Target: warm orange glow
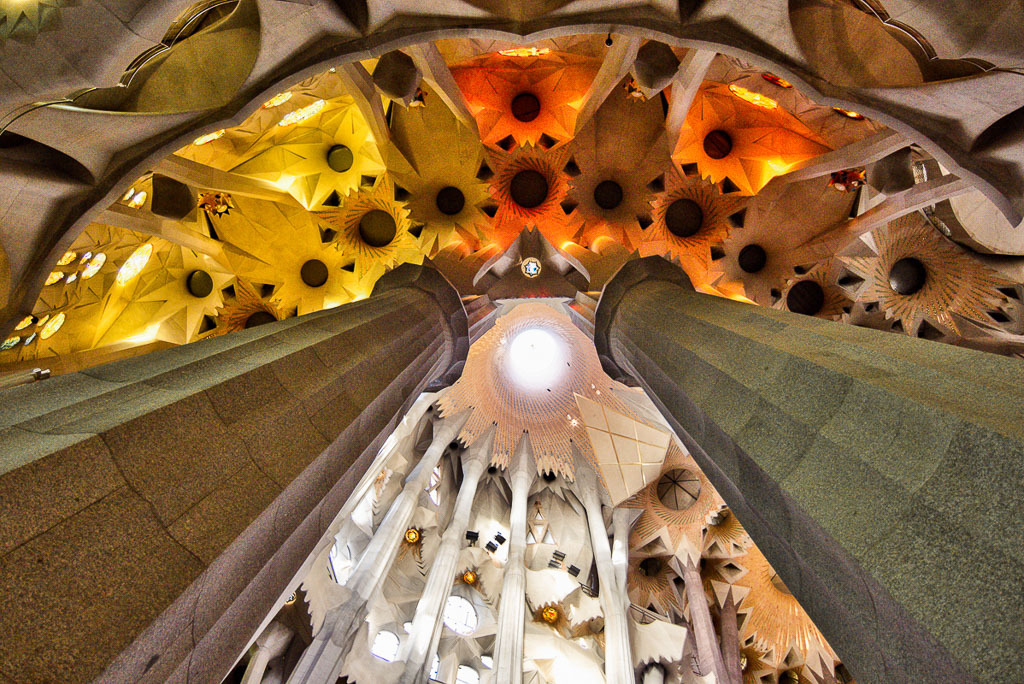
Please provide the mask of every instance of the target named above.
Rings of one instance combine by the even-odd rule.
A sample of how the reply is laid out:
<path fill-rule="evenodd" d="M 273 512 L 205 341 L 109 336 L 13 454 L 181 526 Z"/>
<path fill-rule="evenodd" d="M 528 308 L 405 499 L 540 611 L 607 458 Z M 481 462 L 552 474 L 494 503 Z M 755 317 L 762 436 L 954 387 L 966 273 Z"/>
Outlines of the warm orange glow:
<path fill-rule="evenodd" d="M 27 327 L 35 321 L 34 316 L 30 315 L 21 320 L 15 327 L 15 330 L 21 330 Z"/>
<path fill-rule="evenodd" d="M 778 104 L 775 100 L 736 85 L 730 85 L 729 88 L 732 93 L 741 99 L 754 105 L 769 110 L 773 110 L 777 108 Z"/>
<path fill-rule="evenodd" d="M 550 48 L 518 47 L 499 51 L 499 54 L 506 56 L 519 57 L 538 56 L 545 55 L 551 52 Z"/>
<path fill-rule="evenodd" d="M 780 87 L 788 89 L 794 87 L 789 82 L 776 75 L 768 73 L 764 73 L 766 74 L 762 74 L 762 78 L 767 81 L 772 83 Z"/>
<path fill-rule="evenodd" d="M 420 533 L 418 529 L 414 528 L 409 528 L 405 533 L 404 537 L 406 541 L 411 544 L 414 544 L 420 541 Z"/>
<path fill-rule="evenodd" d="M 472 585 L 476 583 L 478 579 L 477 574 L 472 570 L 466 570 L 463 574 L 463 581 L 467 584 Z"/>
<path fill-rule="evenodd" d="M 199 137 L 194 140 L 193 144 L 197 146 L 201 146 L 218 139 L 226 133 L 226 129 L 221 129 Z"/>
<path fill-rule="evenodd" d="M 854 111 L 848 110 L 841 108 L 837 107 L 833 107 L 833 110 L 842 115 L 848 118 L 855 120 L 864 120 L 865 116 Z"/>
<path fill-rule="evenodd" d="M 292 98 L 292 91 L 287 91 L 276 95 L 266 102 L 260 107 L 263 109 L 270 109 L 281 105 L 287 102 Z"/>
<path fill-rule="evenodd" d="M 553 624 L 557 622 L 559 618 L 559 613 L 558 609 L 552 606 L 544 608 L 541 615 L 542 619 L 550 624 Z"/>

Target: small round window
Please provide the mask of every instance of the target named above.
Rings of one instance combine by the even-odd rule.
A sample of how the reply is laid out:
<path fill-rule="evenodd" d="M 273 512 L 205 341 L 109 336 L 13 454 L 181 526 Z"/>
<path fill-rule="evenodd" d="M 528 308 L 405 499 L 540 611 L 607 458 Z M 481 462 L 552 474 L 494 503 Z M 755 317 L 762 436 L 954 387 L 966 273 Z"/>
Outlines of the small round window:
<path fill-rule="evenodd" d="M 400 642 L 399 638 L 395 633 L 385 630 L 381 630 L 376 636 L 371 647 L 371 654 L 387 662 L 392 662 L 397 658 L 399 650 Z"/>
<path fill-rule="evenodd" d="M 476 631 L 478 623 L 477 613 L 471 602 L 460 596 L 454 595 L 449 597 L 444 608 L 443 619 L 446 626 L 457 634 L 468 636 Z"/>

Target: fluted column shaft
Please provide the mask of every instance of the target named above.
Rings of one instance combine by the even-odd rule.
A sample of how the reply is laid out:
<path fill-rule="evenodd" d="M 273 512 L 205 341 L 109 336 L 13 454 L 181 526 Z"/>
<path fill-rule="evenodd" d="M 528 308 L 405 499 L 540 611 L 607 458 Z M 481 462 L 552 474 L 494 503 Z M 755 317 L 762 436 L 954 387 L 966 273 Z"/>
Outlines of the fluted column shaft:
<path fill-rule="evenodd" d="M 529 490 L 535 476 L 535 466 L 532 458 L 522 452 L 523 447 L 517 451 L 517 456 L 512 465 L 511 480 L 512 498 L 511 503 L 509 553 L 504 572 L 498 619 L 498 628 L 493 656 L 495 665 L 493 682 L 522 682 L 522 668 L 525 615 L 525 588 L 526 582 L 525 561 L 527 515 Z"/>
<path fill-rule="evenodd" d="M 1004 598 L 1024 595 L 1024 558 L 1021 554 L 1021 481 L 1024 476 L 1024 366 L 1014 359 L 699 294 L 680 269 L 657 257 L 629 261 L 604 288 L 595 318 L 595 344 L 606 371 L 644 388 L 700 467 L 829 642 L 841 650 L 843 661 L 858 681 L 891 681 L 895 672 L 907 681 L 1014 681 L 1020 677 L 1017 659 L 993 657 L 993 653 L 1017 654 L 1021 604 Z M 974 588 L 977 567 L 986 567 L 986 585 L 1000 591 L 982 592 Z M 951 630 L 949 616 L 984 629 Z M 946 588 L 940 592 L 920 590 L 934 585 Z"/>
<path fill-rule="evenodd" d="M 475 454 L 463 461 L 464 478 L 457 497 L 452 517 L 434 557 L 424 590 L 416 609 L 408 642 L 405 668 L 400 683 L 409 684 L 428 681 L 430 660 L 436 650 L 442 628 L 444 607 L 451 590 L 464 535 L 468 526 L 474 500 L 485 463 L 481 455 Z"/>
<path fill-rule="evenodd" d="M 345 584 L 347 599 L 328 613 L 321 629 L 305 652 L 289 680 L 289 684 L 315 684 L 334 681 L 338 678 L 345 654 L 360 623 L 359 618 L 367 601 L 388 572 L 415 511 L 420 496 L 428 484 L 430 475 L 439 462 L 446 448 L 457 436 L 464 422 L 464 416 L 462 420 L 450 421 L 436 425 L 432 441 L 426 452 L 407 477 L 405 486 L 394 501 Z"/>
<path fill-rule="evenodd" d="M 634 675 L 629 638 L 624 587 L 618 584 L 597 487 L 584 485 L 580 487 L 600 586 L 599 597 L 605 621 L 605 675 L 608 682 L 631 682 L 635 679 Z"/>

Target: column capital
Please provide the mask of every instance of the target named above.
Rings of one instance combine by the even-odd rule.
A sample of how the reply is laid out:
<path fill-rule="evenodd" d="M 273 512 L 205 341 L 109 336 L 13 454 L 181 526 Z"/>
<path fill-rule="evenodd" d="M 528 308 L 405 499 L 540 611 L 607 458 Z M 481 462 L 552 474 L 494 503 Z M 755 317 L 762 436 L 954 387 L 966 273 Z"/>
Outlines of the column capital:
<path fill-rule="evenodd" d="M 595 312 L 594 333 L 594 341 L 603 369 L 613 378 L 635 386 L 628 373 L 618 366 L 611 352 L 608 334 L 619 304 L 627 293 L 638 284 L 651 280 L 657 280 L 675 283 L 689 290 L 694 290 L 693 285 L 686 273 L 678 266 L 659 256 L 649 256 L 626 262 L 606 284 L 602 292 Z"/>
<path fill-rule="evenodd" d="M 469 341 L 468 318 L 460 296 L 455 287 L 436 269 L 431 266 L 405 263 L 388 272 L 375 283 L 371 296 L 399 288 L 411 288 L 423 291 L 436 301 L 442 312 L 452 337 L 453 356 L 446 371 L 428 387 L 426 391 L 437 391 L 454 383 L 461 375 L 469 349 Z"/>

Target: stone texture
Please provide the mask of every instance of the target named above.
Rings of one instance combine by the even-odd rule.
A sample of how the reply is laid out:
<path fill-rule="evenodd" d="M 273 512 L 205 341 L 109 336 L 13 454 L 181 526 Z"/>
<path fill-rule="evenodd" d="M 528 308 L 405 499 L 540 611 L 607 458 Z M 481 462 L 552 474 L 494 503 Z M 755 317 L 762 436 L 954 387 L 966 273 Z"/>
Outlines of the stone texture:
<path fill-rule="evenodd" d="M 859 681 L 886 682 L 956 681 L 1018 682 L 1024 641 L 1018 628 L 1024 607 L 1024 496 L 1019 487 L 1024 478 L 1024 368 L 1012 359 L 699 295 L 678 270 L 658 258 L 630 261 L 605 289 L 596 314 L 595 339 L 605 367 L 616 376 L 631 377 L 647 389 L 717 489 Z"/>
<path fill-rule="evenodd" d="M 19 606 L 0 615 L 0 671 L 17 682 L 162 681 L 190 673 L 191 681 L 219 681 L 344 501 L 366 466 L 405 409 L 429 384 L 457 375 L 468 344 L 466 314 L 457 295 L 445 279 L 420 273 L 430 269 L 408 265 L 381 279 L 379 292 L 356 304 L 135 358 L 18 390 L 21 409 L 0 434 L 8 470 L 0 474 L 0 586 Z"/>

